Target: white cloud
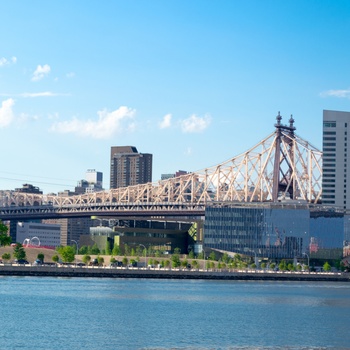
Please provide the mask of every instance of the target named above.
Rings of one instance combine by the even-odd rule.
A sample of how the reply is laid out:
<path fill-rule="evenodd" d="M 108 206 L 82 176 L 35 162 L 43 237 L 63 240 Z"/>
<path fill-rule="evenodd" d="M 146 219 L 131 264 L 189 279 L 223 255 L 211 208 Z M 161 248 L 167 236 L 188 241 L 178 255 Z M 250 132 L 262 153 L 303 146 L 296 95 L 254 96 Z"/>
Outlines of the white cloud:
<path fill-rule="evenodd" d="M 39 116 L 35 115 L 31 116 L 31 115 L 25 113 L 21 113 L 18 118 L 18 123 L 20 127 L 23 127 L 24 123 L 34 121 L 38 121 L 40 119 Z"/>
<path fill-rule="evenodd" d="M 30 93 L 26 92 L 18 94 L 0 93 L 0 96 L 7 97 L 18 97 L 27 98 L 46 97 L 67 96 L 70 96 L 70 94 L 62 93 L 58 93 L 47 91 L 45 92 L 40 92 Z"/>
<path fill-rule="evenodd" d="M 350 98 L 350 89 L 344 90 L 329 90 L 321 93 L 321 97 L 331 97 L 346 98 Z"/>
<path fill-rule="evenodd" d="M 204 131 L 209 125 L 211 121 L 211 120 L 210 116 L 199 117 L 193 114 L 188 118 L 181 121 L 181 127 L 183 132 L 186 133 L 196 133 Z"/>
<path fill-rule="evenodd" d="M 160 129 L 162 129 L 169 128 L 171 125 L 171 121 L 172 115 L 170 114 L 166 114 L 168 115 L 165 115 L 159 125 Z"/>
<path fill-rule="evenodd" d="M 132 131 L 135 127 L 133 120 L 136 111 L 125 106 L 120 106 L 117 110 L 110 112 L 104 110 L 98 112 L 98 120 L 80 120 L 76 117 L 69 121 L 57 122 L 52 125 L 51 131 L 62 133 L 71 133 L 86 137 L 90 137 L 98 139 L 107 139 L 114 135 L 123 131 Z"/>
<path fill-rule="evenodd" d="M 67 73 L 66 76 L 68 78 L 72 78 L 76 75 L 75 74 L 74 72 L 69 72 L 71 73 Z"/>
<path fill-rule="evenodd" d="M 0 60 L 0 67 L 11 64 L 11 63 L 14 64 L 17 62 L 17 58 L 13 56 L 10 60 L 5 58 L 6 57 L 1 57 Z"/>
<path fill-rule="evenodd" d="M 42 66 L 40 65 L 39 64 L 33 74 L 32 79 L 32 81 L 38 81 L 42 79 L 50 73 L 51 69 L 49 65 L 47 64 L 46 64 Z"/>
<path fill-rule="evenodd" d="M 8 60 L 6 58 L 2 57 L 0 59 L 0 67 L 2 66 L 6 66 L 4 65 L 8 64 Z"/>
<path fill-rule="evenodd" d="M 14 100 L 10 98 L 2 102 L 0 109 L 0 127 L 5 127 L 10 124 L 13 120 L 14 119 L 14 115 L 12 109 L 12 108 L 14 105 Z"/>
<path fill-rule="evenodd" d="M 64 96 L 69 96 L 69 94 L 56 93 L 48 91 L 44 92 L 30 93 L 23 93 L 18 96 L 28 98 L 43 97 L 47 97 Z"/>

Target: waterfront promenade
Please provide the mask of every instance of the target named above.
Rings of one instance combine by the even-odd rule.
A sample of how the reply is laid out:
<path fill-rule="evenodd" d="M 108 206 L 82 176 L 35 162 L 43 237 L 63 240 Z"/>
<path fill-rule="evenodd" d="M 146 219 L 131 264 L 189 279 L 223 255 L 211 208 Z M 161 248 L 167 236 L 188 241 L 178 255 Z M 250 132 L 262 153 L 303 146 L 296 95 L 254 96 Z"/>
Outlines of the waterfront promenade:
<path fill-rule="evenodd" d="M 212 270 L 190 269 L 138 268 L 110 267 L 95 267 L 77 266 L 71 265 L 67 266 L 45 265 L 41 266 L 25 265 L 13 265 L 0 265 L 0 276 L 30 276 L 53 277 L 114 278 L 145 278 L 168 279 L 186 279 L 223 280 L 254 280 L 287 281 L 318 281 L 341 282 L 350 282 L 350 273 L 302 272 L 287 272 L 275 271 L 253 270 Z"/>

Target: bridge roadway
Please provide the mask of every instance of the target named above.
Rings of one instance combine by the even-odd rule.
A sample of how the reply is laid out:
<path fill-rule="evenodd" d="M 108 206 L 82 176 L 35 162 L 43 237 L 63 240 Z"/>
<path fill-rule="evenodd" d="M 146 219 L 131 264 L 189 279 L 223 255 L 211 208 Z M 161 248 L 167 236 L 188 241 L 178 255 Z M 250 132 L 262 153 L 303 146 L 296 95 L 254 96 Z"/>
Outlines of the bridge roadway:
<path fill-rule="evenodd" d="M 192 208 L 189 206 L 182 206 L 167 208 L 166 205 L 159 206 L 159 210 L 152 205 L 148 208 L 144 205 L 138 209 L 134 206 L 120 205 L 112 204 L 114 205 L 92 206 L 87 206 L 83 207 L 79 206 L 70 206 L 60 207 L 52 205 L 26 206 L 22 206 L 0 207 L 0 220 L 4 221 L 11 220 L 46 219 L 77 218 L 96 216 L 101 217 L 120 218 L 124 219 L 128 218 L 137 219 L 135 218 L 144 219 L 162 220 L 171 218 L 176 219 L 191 219 L 196 220 L 203 218 L 205 213 L 205 209 L 204 206 L 200 208 Z"/>

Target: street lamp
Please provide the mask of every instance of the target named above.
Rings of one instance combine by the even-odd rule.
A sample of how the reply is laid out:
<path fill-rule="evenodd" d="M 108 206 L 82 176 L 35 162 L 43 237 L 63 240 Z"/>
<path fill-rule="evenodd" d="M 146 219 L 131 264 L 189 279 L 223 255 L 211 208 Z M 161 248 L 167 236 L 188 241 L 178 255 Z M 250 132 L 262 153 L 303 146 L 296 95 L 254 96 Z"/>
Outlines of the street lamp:
<path fill-rule="evenodd" d="M 254 251 L 254 262 L 257 268 L 259 264 L 259 263 L 256 251 L 254 249 L 253 253 Z"/>
<path fill-rule="evenodd" d="M 307 256 L 308 260 L 308 270 L 310 274 L 310 259 L 308 254 L 306 253 L 302 253 L 302 254 Z"/>
<path fill-rule="evenodd" d="M 74 242 L 76 246 L 76 254 L 78 254 L 79 250 L 78 246 L 78 242 L 75 240 L 71 240 L 71 242 Z"/>
<path fill-rule="evenodd" d="M 79 251 L 78 244 L 79 243 L 75 240 L 71 240 L 72 243 L 73 241 L 76 245 L 76 254 L 75 255 L 77 255 Z M 76 256 L 75 257 L 75 262 L 76 260 Z"/>
<path fill-rule="evenodd" d="M 145 270 L 147 267 L 147 248 L 144 246 L 146 245 L 140 244 L 137 245 L 144 247 L 145 253 Z"/>

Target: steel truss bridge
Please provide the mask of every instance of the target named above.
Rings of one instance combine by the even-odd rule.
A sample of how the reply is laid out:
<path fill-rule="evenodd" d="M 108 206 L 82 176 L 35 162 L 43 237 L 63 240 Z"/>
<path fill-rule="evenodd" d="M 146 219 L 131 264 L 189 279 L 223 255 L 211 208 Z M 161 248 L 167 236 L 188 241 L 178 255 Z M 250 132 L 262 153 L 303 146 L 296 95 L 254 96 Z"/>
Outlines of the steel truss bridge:
<path fill-rule="evenodd" d="M 305 201 L 309 203 L 317 203 L 321 201 L 322 193 L 322 152 L 300 137 L 295 134 L 294 120 L 291 115 L 288 126 L 281 123 L 282 118 L 279 112 L 276 120 L 274 132 L 262 140 L 258 144 L 241 154 L 215 166 L 177 177 L 152 183 L 148 183 L 105 191 L 65 197 L 53 195 L 45 195 L 12 191 L 0 191 L 0 220 L 27 218 L 51 218 L 98 215 L 103 216 L 151 216 L 155 218 L 160 217 L 190 217 L 204 215 L 205 207 L 214 202 L 276 202 L 282 199 Z"/>

